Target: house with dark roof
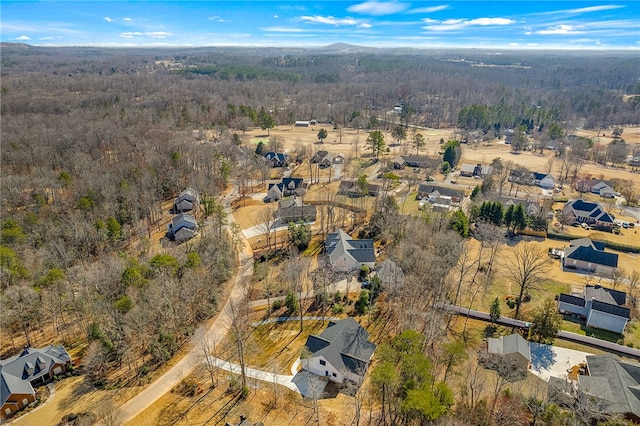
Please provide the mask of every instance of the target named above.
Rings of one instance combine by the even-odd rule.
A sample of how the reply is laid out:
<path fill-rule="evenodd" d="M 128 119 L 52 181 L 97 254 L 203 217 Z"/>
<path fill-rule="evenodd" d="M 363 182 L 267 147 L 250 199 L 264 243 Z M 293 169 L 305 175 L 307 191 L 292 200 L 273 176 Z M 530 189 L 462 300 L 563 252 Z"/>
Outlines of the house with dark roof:
<path fill-rule="evenodd" d="M 520 369 L 526 376 L 526 372 L 530 366 L 531 354 L 529 342 L 523 338 L 520 334 L 515 333 L 507 336 L 501 336 L 498 338 L 487 338 L 487 350 L 489 354 L 493 354 L 499 357 L 503 363 L 505 362 L 515 368 Z"/>
<path fill-rule="evenodd" d="M 362 188 L 358 185 L 356 180 L 345 179 L 341 181 L 338 190 L 338 194 L 348 196 L 352 198 L 360 197 L 368 195 L 369 196 L 377 196 L 381 189 L 381 185 L 367 182 L 366 190 Z"/>
<path fill-rule="evenodd" d="M 280 153 L 271 151 L 264 154 L 264 159 L 272 164 L 272 167 L 276 168 L 277 167 L 286 167 L 289 163 L 289 155 L 285 153 Z"/>
<path fill-rule="evenodd" d="M 436 164 L 439 164 L 439 160 L 437 158 L 424 155 L 398 155 L 393 160 L 393 165 L 395 169 L 401 169 L 405 167 L 405 166 L 415 168 L 427 168 L 432 167 Z"/>
<path fill-rule="evenodd" d="M 294 197 L 290 197 L 279 201 L 279 209 L 274 213 L 274 217 L 282 223 L 286 224 L 292 222 L 297 222 L 301 221 L 306 222 L 313 222 L 316 220 L 317 212 L 315 205 L 304 205 L 300 199 Z"/>
<path fill-rule="evenodd" d="M 571 225 L 575 223 L 584 223 L 599 229 L 604 230 L 611 231 L 614 224 L 614 220 L 612 216 L 608 214 L 600 203 L 588 202 L 579 199 L 567 202 L 563 210 L 564 221 L 566 225 Z"/>
<path fill-rule="evenodd" d="M 459 207 L 465 197 L 465 191 L 439 185 L 428 183 L 421 183 L 418 188 L 418 192 L 416 198 L 420 200 L 427 198 L 430 204 L 436 204 L 439 200 L 439 204 L 445 205 L 448 207 Z M 450 202 L 444 201 L 446 199 L 450 200 Z"/>
<path fill-rule="evenodd" d="M 512 171 L 508 179 L 510 183 L 511 182 L 523 185 L 536 186 L 541 187 L 545 189 L 553 189 L 555 186 L 555 180 L 551 174 L 547 173 L 531 172 L 525 169 L 519 168 Z"/>
<path fill-rule="evenodd" d="M 368 266 L 371 270 L 375 265 L 376 258 L 373 240 L 369 239 L 357 240 L 352 238 L 346 233 L 339 228 L 336 232 L 328 234 L 325 243 L 325 249 L 329 257 L 330 262 L 334 270 L 344 272 L 348 272 L 356 270 L 364 266 Z"/>
<path fill-rule="evenodd" d="M 175 213 L 179 213 L 191 211 L 198 206 L 199 198 L 197 191 L 192 188 L 188 188 L 179 194 L 174 200 L 172 212 Z"/>
<path fill-rule="evenodd" d="M 492 172 L 492 166 L 488 165 L 484 165 L 480 163 L 475 164 L 467 163 L 463 163 L 460 169 L 460 176 L 467 177 L 474 177 L 472 176 L 484 177 Z"/>
<path fill-rule="evenodd" d="M 625 307 L 626 299 L 626 293 L 597 285 L 592 287 L 588 285 L 584 289 L 582 293 L 575 293 L 569 294 L 561 293 L 558 299 L 558 309 L 560 313 L 577 315 L 584 319 L 587 326 L 603 329 L 618 333 L 623 332 L 630 317 L 630 309 Z"/>
<path fill-rule="evenodd" d="M 184 242 L 194 237 L 197 231 L 198 226 L 195 218 L 193 215 L 186 213 L 181 213 L 174 216 L 168 226 L 168 230 L 167 234 L 169 238 L 179 243 Z"/>
<path fill-rule="evenodd" d="M 618 255 L 614 253 L 605 252 L 605 242 L 593 241 L 587 237 L 570 241 L 570 246 L 564 250 L 564 255 L 562 259 L 563 268 L 587 271 L 596 275 L 608 277 L 612 276 L 616 270 L 618 265 Z"/>
<path fill-rule="evenodd" d="M 619 415 L 635 423 L 640 422 L 640 364 L 621 360 L 610 354 L 605 355 L 586 355 L 587 375 L 578 375 L 578 393 L 589 402 L 586 408 L 596 414 Z"/>
<path fill-rule="evenodd" d="M 5 360 L 0 360 L 0 418 L 7 419 L 35 400 L 36 394 L 34 388 L 47 383 L 53 379 L 55 375 L 59 375 L 67 371 L 71 364 L 71 358 L 64 347 L 51 345 L 41 349 L 25 347 L 20 355 L 9 358 Z"/>
<path fill-rule="evenodd" d="M 307 183 L 301 178 L 294 178 L 288 177 L 283 179 L 279 182 L 268 184 L 268 188 L 267 195 L 264 200 L 266 202 L 270 202 L 279 200 L 284 197 L 291 196 L 302 196 L 306 193 Z"/>
<path fill-rule="evenodd" d="M 303 368 L 314 374 L 324 377 L 333 382 L 342 383 L 346 380 L 360 384 L 363 380 L 372 358 L 376 345 L 369 341 L 369 333 L 352 318 L 347 318 L 336 322 L 330 321 L 328 327 L 319 335 L 310 335 L 305 345 L 311 353 L 310 359 L 303 364 Z"/>

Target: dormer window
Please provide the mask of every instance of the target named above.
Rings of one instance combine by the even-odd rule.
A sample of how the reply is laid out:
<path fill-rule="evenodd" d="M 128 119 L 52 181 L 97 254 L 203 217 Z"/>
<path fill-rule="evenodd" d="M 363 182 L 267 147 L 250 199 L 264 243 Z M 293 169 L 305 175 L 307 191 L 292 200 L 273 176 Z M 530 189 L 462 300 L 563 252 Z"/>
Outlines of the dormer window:
<path fill-rule="evenodd" d="M 39 357 L 38 357 L 36 361 L 36 364 L 39 370 L 42 370 L 46 368 L 46 363 L 43 358 Z"/>
<path fill-rule="evenodd" d="M 25 362 L 24 370 L 26 375 L 29 376 L 31 376 L 34 372 L 34 365 L 30 362 Z"/>

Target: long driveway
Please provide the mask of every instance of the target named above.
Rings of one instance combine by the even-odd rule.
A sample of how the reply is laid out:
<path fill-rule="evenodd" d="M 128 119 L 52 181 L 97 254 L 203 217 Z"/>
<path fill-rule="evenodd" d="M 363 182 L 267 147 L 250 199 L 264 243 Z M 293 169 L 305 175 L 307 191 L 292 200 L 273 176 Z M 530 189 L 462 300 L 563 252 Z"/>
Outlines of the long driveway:
<path fill-rule="evenodd" d="M 239 251 L 239 264 L 238 273 L 231 293 L 216 319 L 208 330 L 203 327 L 199 328 L 190 339 L 191 349 L 177 364 L 138 394 L 121 406 L 118 410 L 118 418 L 122 419 L 123 424 L 129 422 L 178 384 L 194 370 L 203 360 L 202 350 L 199 344 L 203 339 L 207 339 L 211 342 L 220 342 L 230 329 L 229 308 L 232 303 L 236 304 L 241 300 L 243 292 L 243 283 L 250 278 L 253 272 L 253 256 L 251 248 L 247 240 L 243 238 L 243 243 Z M 228 218 L 230 223 L 235 223 L 233 215 L 229 213 Z"/>

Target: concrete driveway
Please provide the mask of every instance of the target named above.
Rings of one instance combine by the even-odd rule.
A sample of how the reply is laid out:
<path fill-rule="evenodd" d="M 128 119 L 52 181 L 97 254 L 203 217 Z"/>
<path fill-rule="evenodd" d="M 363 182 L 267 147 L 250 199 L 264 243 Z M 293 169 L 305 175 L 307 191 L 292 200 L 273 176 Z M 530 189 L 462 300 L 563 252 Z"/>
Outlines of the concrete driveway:
<path fill-rule="evenodd" d="M 592 354 L 584 352 L 548 345 L 530 342 L 531 360 L 531 372 L 544 380 L 548 382 L 550 377 L 554 377 L 565 378 L 568 374 L 568 369 L 575 365 L 586 362 L 586 356 Z"/>

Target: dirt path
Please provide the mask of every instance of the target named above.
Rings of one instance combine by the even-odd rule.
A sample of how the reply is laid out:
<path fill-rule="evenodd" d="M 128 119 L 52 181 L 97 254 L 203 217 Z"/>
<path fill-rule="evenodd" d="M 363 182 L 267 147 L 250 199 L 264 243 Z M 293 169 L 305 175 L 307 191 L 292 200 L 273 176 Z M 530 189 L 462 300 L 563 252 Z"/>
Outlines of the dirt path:
<path fill-rule="evenodd" d="M 243 245 L 239 253 L 239 265 L 237 277 L 230 295 L 215 321 L 205 333 L 195 333 L 191 340 L 193 347 L 180 361 L 162 376 L 133 398 L 128 401 L 118 409 L 118 416 L 124 424 L 128 422 L 134 424 L 133 419 L 143 411 L 175 386 L 192 372 L 202 361 L 203 356 L 199 342 L 205 339 L 215 342 L 220 342 L 227 333 L 230 327 L 229 310 L 230 305 L 239 303 L 243 292 L 242 285 L 244 281 L 250 278 L 253 272 L 253 256 L 251 248 L 247 240 L 243 238 Z M 229 207 L 227 207 L 228 217 L 231 224 L 236 222 Z"/>

